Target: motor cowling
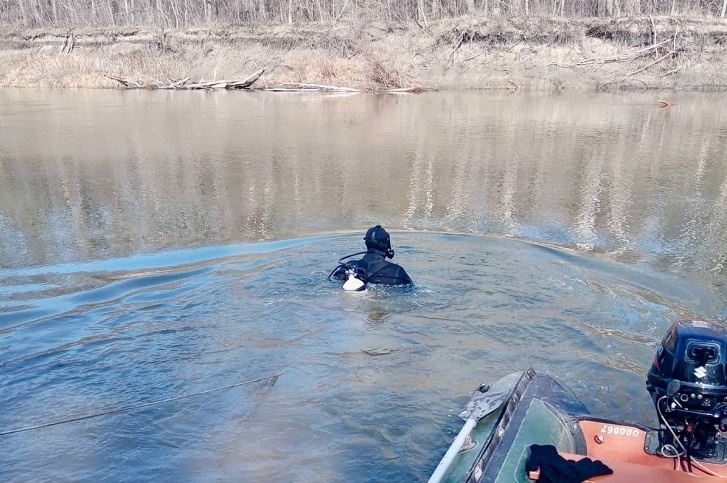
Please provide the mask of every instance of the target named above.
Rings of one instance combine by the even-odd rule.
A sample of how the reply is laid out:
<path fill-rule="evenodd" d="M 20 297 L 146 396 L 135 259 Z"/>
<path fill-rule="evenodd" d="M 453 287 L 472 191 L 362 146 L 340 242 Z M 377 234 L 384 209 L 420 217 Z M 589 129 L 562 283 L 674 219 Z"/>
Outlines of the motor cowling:
<path fill-rule="evenodd" d="M 727 377 L 725 370 L 727 359 L 727 329 L 702 321 L 682 321 L 672 325 L 661 343 L 647 377 L 647 388 L 655 400 L 667 393 L 671 382 L 673 392 L 677 386 L 673 381 L 678 381 L 678 388 L 673 395 L 685 408 L 704 411 L 710 411 L 721 403 L 727 402 Z"/>
<path fill-rule="evenodd" d="M 647 377 L 647 388 L 653 398 L 661 425 L 658 454 L 673 456 L 684 455 L 688 458 L 722 462 L 727 458 L 727 377 L 725 370 L 727 355 L 727 329 L 702 321 L 684 321 L 673 324 L 662 341 Z"/>

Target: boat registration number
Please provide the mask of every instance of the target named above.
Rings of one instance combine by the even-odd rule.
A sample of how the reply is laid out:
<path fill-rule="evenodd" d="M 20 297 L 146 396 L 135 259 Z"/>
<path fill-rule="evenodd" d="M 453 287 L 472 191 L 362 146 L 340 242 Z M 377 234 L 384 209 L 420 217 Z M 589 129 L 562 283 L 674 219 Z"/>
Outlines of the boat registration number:
<path fill-rule="evenodd" d="M 617 435 L 633 437 L 639 437 L 640 433 L 639 429 L 628 427 L 609 425 L 603 425 L 602 430 L 601 428 L 600 433 Z"/>

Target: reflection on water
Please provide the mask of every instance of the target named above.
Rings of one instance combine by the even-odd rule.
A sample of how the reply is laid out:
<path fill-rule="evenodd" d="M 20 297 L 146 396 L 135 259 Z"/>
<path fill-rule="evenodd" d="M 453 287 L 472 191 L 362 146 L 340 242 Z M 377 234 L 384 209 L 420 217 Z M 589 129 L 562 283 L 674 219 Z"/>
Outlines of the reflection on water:
<path fill-rule="evenodd" d="M 0 261 L 7 267 L 101 258 L 114 254 L 240 241 L 277 239 L 341 229 L 358 229 L 376 220 L 392 227 L 505 235 L 612 253 L 624 261 L 645 260 L 706 275 L 721 271 L 725 252 L 727 177 L 727 96 L 675 94 L 673 107 L 660 110 L 653 94 L 548 96 L 468 93 L 443 93 L 417 97 L 367 96 L 292 96 L 251 93 L 40 91 L 0 92 Z"/>
<path fill-rule="evenodd" d="M 692 317 L 725 320 L 727 96 L 673 94 L 674 107 L 659 110 L 652 94 L 549 96 L 442 92 L 424 96 L 289 96 L 258 93 L 124 92 L 0 90 L 0 408 L 0 432 L 162 400 L 164 404 L 1 437 L 0 481 L 211 481 L 417 481 L 426 479 L 460 426 L 455 416 L 474 386 L 527 366 L 558 376 L 598 415 L 655 423 L 643 380 L 660 338 L 672 321 Z M 347 294 L 325 279 L 337 258 L 362 248 L 362 231 L 376 221 L 391 229 L 397 259 L 417 281 L 414 290 L 373 289 L 363 294 Z M 181 401 L 174 398 L 280 373 L 277 383 L 243 385 Z"/>

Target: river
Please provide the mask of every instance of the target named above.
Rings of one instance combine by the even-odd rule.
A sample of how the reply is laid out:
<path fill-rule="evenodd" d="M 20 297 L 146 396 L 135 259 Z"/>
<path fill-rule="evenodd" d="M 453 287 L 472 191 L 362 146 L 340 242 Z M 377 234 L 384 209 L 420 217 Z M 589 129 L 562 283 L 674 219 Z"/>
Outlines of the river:
<path fill-rule="evenodd" d="M 654 414 L 644 378 L 662 336 L 673 321 L 698 318 L 724 323 L 727 313 L 727 95 L 706 93 L 550 94 L 443 92 L 420 95 L 322 95 L 250 92 L 173 92 L 0 89 L 0 408 L 1 481 L 417 481 L 426 480 L 461 424 L 456 415 L 476 385 L 531 366 L 566 383 L 594 414 L 655 424 Z M 363 249 L 363 232 L 376 223 L 389 229 L 398 261 L 415 280 L 414 288 L 347 293 L 326 278 L 340 257 Z"/>

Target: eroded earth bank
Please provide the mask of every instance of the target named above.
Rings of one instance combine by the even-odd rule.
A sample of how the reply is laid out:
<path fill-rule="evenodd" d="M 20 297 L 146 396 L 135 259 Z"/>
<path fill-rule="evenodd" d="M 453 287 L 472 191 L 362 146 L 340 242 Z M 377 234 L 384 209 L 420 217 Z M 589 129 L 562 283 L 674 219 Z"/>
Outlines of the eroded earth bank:
<path fill-rule="evenodd" d="M 386 90 L 400 88 L 462 88 L 522 90 L 661 89 L 724 90 L 727 86 L 727 21 L 716 19 L 655 18 L 591 19 L 462 17 L 427 23 L 383 23 L 359 19 L 342 22 L 295 25 L 188 29 L 181 31 L 141 28 L 7 31 L 0 33 L 0 86 L 9 87 L 177 88 L 220 80 L 242 81 L 263 70 L 250 88 L 300 88 L 300 83 L 370 90 Z"/>

